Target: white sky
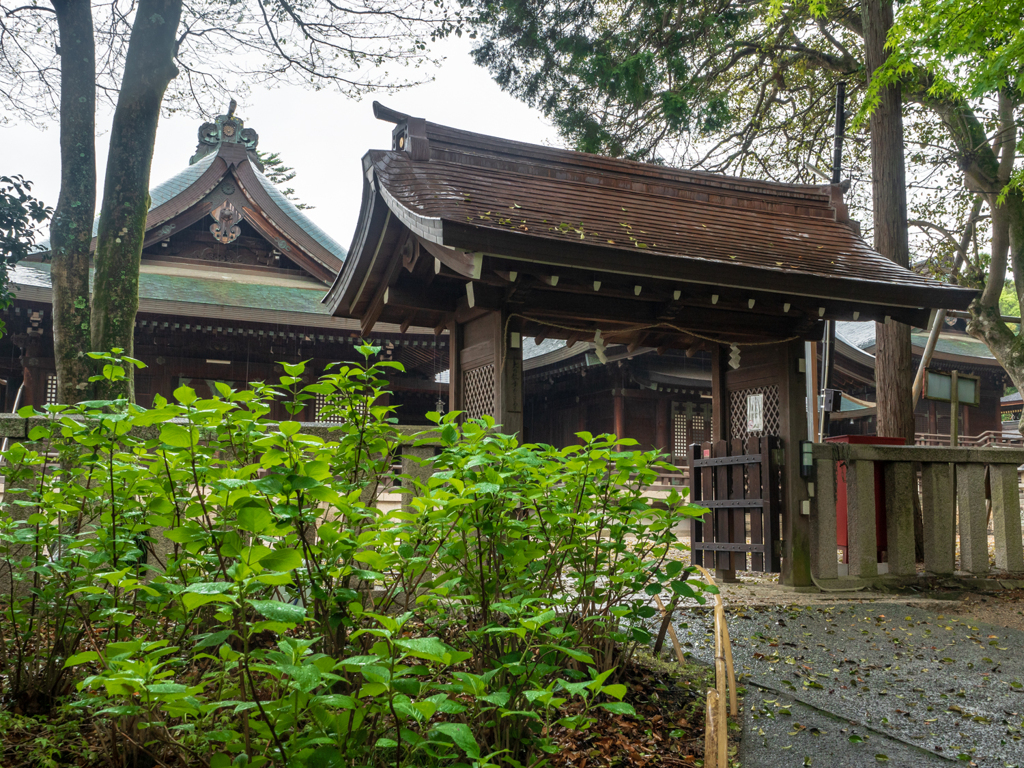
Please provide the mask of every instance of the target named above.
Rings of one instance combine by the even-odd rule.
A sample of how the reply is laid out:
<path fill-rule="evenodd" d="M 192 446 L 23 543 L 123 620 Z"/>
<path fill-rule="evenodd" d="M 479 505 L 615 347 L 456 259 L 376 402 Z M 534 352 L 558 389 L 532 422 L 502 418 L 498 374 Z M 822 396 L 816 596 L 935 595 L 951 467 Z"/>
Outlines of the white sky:
<path fill-rule="evenodd" d="M 300 200 L 316 207 L 307 215 L 347 249 L 354 233 L 361 197 L 361 156 L 369 149 L 389 149 L 392 125 L 375 119 L 371 111 L 374 99 L 400 111 L 459 128 L 533 143 L 560 144 L 555 130 L 535 111 L 500 90 L 485 70 L 475 65 L 469 55 L 470 40 L 454 38 L 435 47 L 435 54 L 446 57 L 432 82 L 393 94 L 380 93 L 356 102 L 330 90 L 315 92 L 295 87 L 255 90 L 239 105 L 236 114 L 259 133 L 259 149 L 278 153 L 298 174 L 291 184 Z M 59 132 L 55 122 L 44 132 L 22 123 L 0 127 L 0 175 L 20 174 L 34 183 L 33 194 L 51 206 L 56 203 L 59 191 Z M 160 120 L 151 177 L 152 187 L 182 170 L 195 150 L 200 118 L 175 115 Z M 104 108 L 97 116 L 99 134 L 97 140 L 98 183 L 102 187 L 112 113 Z M 227 104 L 209 108 L 217 115 L 226 111 Z"/>

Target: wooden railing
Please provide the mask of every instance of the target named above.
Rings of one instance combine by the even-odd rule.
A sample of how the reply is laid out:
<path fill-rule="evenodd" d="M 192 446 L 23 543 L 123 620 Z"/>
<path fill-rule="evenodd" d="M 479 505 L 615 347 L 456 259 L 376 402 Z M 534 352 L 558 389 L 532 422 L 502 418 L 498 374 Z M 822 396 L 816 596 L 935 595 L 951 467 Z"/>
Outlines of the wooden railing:
<path fill-rule="evenodd" d="M 914 497 L 920 488 L 920 503 L 923 511 L 925 571 L 938 575 L 951 575 L 956 570 L 956 539 L 959 535 L 960 553 L 959 571 L 979 575 L 990 571 L 988 543 L 988 500 L 994 530 L 996 571 L 1024 572 L 1020 503 L 1017 467 L 1024 463 L 1024 450 L 1007 448 L 956 448 L 879 446 L 818 443 L 811 448 L 815 467 L 808 489 L 811 494 L 811 568 L 816 579 L 834 579 L 839 577 L 836 552 L 837 494 L 845 494 L 848 534 L 849 577 L 876 578 L 878 574 L 875 502 L 875 464 L 883 466 L 889 575 L 908 576 L 916 574 L 914 532 Z M 846 464 L 845 483 L 837 484 L 837 464 Z M 916 474 L 920 464 L 920 486 Z"/>
<path fill-rule="evenodd" d="M 1001 431 L 987 431 L 977 435 L 961 435 L 958 440 L 960 447 L 993 447 L 1002 446 L 1019 448 L 1024 446 L 1024 438 L 1019 434 L 1008 434 Z M 915 445 L 930 447 L 950 447 L 950 435 L 944 434 L 916 433 L 915 438 Z"/>

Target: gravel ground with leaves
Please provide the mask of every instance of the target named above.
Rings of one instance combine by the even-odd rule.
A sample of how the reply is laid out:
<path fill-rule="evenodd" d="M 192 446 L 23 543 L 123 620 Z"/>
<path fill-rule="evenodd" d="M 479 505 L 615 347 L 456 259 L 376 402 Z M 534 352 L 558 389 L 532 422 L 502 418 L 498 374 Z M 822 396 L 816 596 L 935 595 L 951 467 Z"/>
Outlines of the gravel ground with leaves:
<path fill-rule="evenodd" d="M 999 767 L 1024 765 L 1024 631 L 980 622 L 965 611 L 964 601 L 929 601 L 926 607 L 904 601 L 852 601 L 782 606 L 737 604 L 726 597 L 737 671 L 747 688 L 742 765 L 769 768 L 773 766 L 826 765 L 835 768 L 872 765 L 927 766 L 952 763 Z M 710 611 L 692 607 L 676 615 L 680 641 L 696 658 L 710 662 L 714 658 Z M 1006 610 L 1020 610 L 1020 603 L 1010 603 Z"/>

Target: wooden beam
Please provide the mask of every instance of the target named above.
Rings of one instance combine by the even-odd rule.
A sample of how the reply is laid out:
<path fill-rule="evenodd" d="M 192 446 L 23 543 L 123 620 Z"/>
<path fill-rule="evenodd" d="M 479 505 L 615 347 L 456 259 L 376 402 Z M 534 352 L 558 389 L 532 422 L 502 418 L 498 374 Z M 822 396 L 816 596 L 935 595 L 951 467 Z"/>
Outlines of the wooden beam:
<path fill-rule="evenodd" d="M 627 352 L 631 354 L 635 352 L 638 347 L 642 346 L 642 344 L 650 334 L 646 331 L 638 331 L 633 336 L 632 340 L 627 343 Z"/>
<path fill-rule="evenodd" d="M 455 273 L 471 279 L 479 279 L 482 271 L 483 257 L 482 253 L 476 253 L 437 244 L 416 236 L 416 241 L 442 265 L 449 268 Z M 440 274 L 440 270 L 435 262 L 435 272 Z"/>
<path fill-rule="evenodd" d="M 435 291 L 429 292 L 413 290 L 394 285 L 385 289 L 383 303 L 388 307 L 451 313 L 455 310 L 455 301 L 444 297 L 440 292 Z"/>
<path fill-rule="evenodd" d="M 501 310 L 505 302 L 505 291 L 476 281 L 466 282 L 465 292 L 468 309 L 485 309 L 493 311 Z"/>

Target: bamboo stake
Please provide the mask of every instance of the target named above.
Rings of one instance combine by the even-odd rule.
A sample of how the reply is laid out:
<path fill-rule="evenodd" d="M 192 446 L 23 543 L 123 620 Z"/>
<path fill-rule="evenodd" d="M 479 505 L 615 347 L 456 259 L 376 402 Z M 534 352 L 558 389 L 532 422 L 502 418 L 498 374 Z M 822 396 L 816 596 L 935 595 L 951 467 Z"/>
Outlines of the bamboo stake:
<path fill-rule="evenodd" d="M 722 625 L 723 643 L 725 654 L 726 669 L 729 682 L 730 703 L 730 714 L 735 717 L 739 712 L 738 707 L 737 690 L 730 636 L 727 623 L 724 619 L 724 607 Z"/>
<path fill-rule="evenodd" d="M 706 723 L 704 768 L 727 768 L 719 765 L 718 757 L 719 751 L 717 742 L 719 733 L 718 723 L 719 715 L 719 699 L 718 692 L 714 689 L 709 689 L 707 693 L 706 712 Z"/>
<path fill-rule="evenodd" d="M 736 683 L 731 645 L 724 610 L 724 604 L 720 594 L 715 594 L 715 614 L 716 658 L 722 650 L 726 665 L 726 672 L 730 694 L 729 700 L 731 714 L 735 717 L 738 713 L 738 706 L 736 690 Z M 709 572 L 702 566 L 694 566 L 702 573 L 709 584 L 716 586 L 715 581 Z M 719 646 L 719 624 L 723 630 L 721 635 L 722 647 Z M 723 693 L 723 707 L 724 705 L 724 691 Z"/>
<path fill-rule="evenodd" d="M 681 646 L 674 628 L 670 622 L 668 625 L 668 632 L 676 654 L 678 662 L 681 666 L 685 666 L 685 660 Z M 659 608 L 664 615 L 666 610 L 664 605 L 659 596 L 655 595 L 655 599 Z"/>

